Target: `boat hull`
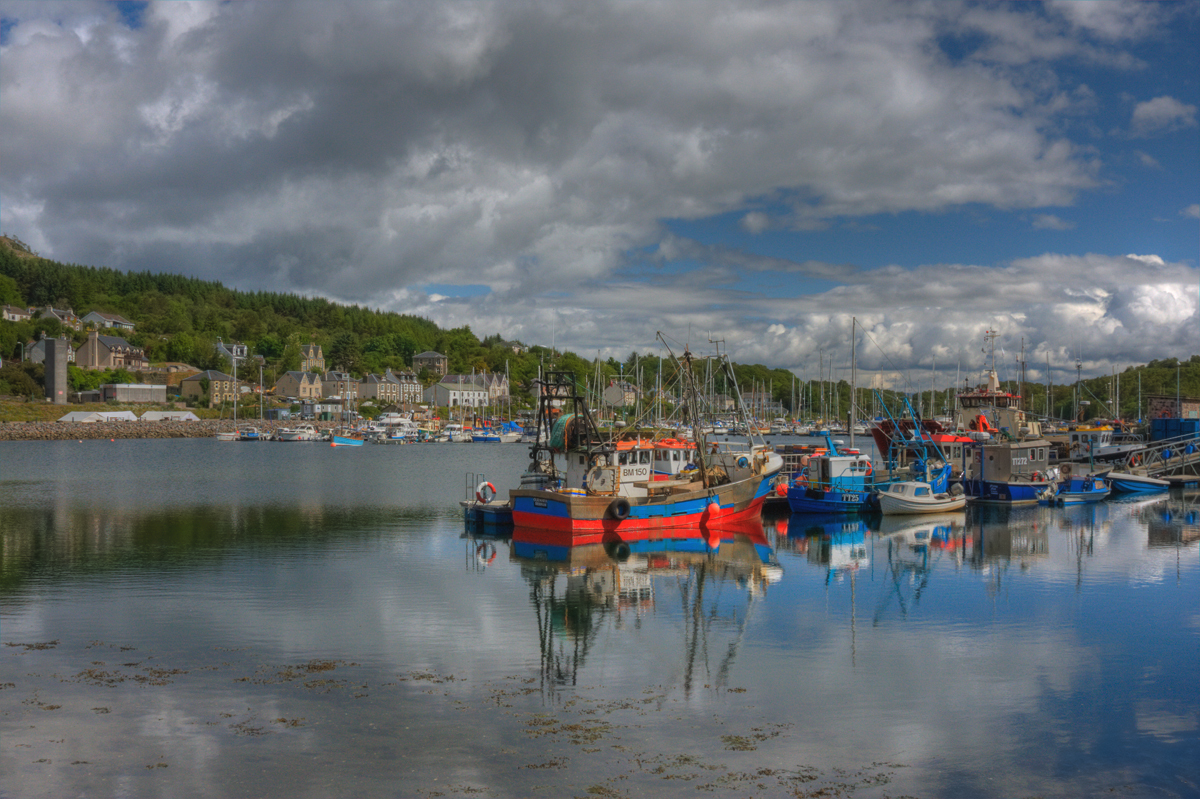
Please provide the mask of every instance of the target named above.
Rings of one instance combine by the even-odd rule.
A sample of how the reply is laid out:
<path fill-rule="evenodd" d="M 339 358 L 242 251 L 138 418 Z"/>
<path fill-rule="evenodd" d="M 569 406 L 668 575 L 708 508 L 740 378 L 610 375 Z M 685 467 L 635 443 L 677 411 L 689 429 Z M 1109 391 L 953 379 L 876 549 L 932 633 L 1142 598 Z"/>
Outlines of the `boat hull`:
<path fill-rule="evenodd" d="M 1053 496 L 1041 498 L 1042 504 L 1062 506 L 1095 503 L 1107 498 L 1110 493 L 1110 488 L 1104 479 L 1093 477 L 1085 478 L 1072 478 L 1060 484 Z"/>
<path fill-rule="evenodd" d="M 665 537 L 663 532 L 675 530 L 715 529 L 759 519 L 763 501 L 769 491 L 772 474 L 724 485 L 713 489 L 674 494 L 664 498 L 654 497 L 617 498 L 532 489 L 518 489 L 510 492 L 513 524 L 522 531 L 526 542 L 548 546 L 566 547 L 622 541 L 628 543 Z M 620 501 L 627 503 L 628 516 L 617 519 L 613 507 Z"/>
<path fill-rule="evenodd" d="M 1170 486 L 1169 481 L 1133 474 L 1112 472 L 1107 475 L 1113 493 L 1127 493 L 1131 494 L 1144 493 L 1154 493 L 1168 490 Z"/>
<path fill-rule="evenodd" d="M 364 439 L 359 439 L 333 435 L 331 438 L 331 446 L 364 446 Z"/>
<path fill-rule="evenodd" d="M 946 513 L 964 508 L 968 498 L 964 495 L 941 500 L 934 500 L 923 502 L 913 498 L 894 497 L 887 494 L 880 494 L 879 501 L 882 514 L 887 515 L 909 515 Z"/>
<path fill-rule="evenodd" d="M 962 479 L 961 484 L 968 500 L 977 502 L 1014 505 L 1037 504 L 1040 493 L 1047 488 L 1047 483 L 1019 481 L 1015 482 L 993 481 L 977 479 Z"/>
<path fill-rule="evenodd" d="M 788 488 L 787 497 L 788 503 L 792 513 L 868 513 L 877 509 L 874 493 L 869 491 L 825 490 L 793 485 Z"/>

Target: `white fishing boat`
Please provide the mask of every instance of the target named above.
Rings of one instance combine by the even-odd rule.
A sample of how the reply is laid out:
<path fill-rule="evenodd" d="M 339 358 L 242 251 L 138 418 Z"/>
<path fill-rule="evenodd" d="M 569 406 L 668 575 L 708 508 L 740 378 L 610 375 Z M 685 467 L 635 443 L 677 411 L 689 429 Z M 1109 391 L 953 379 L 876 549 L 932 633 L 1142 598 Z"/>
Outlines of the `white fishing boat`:
<path fill-rule="evenodd" d="M 215 434 L 216 441 L 239 441 L 241 440 L 239 431 L 235 430 L 230 431 L 220 431 Z"/>
<path fill-rule="evenodd" d="M 878 497 L 881 512 L 885 515 L 900 515 L 941 513 L 962 509 L 966 504 L 967 498 L 963 493 L 935 492 L 931 484 L 921 481 L 904 481 L 882 485 L 879 490 Z"/>

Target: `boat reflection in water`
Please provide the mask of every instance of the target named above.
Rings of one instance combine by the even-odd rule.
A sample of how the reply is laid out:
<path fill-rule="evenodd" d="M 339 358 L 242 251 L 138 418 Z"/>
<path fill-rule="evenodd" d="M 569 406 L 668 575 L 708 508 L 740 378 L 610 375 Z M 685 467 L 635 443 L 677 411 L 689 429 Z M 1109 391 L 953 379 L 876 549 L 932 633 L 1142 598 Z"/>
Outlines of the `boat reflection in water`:
<path fill-rule="evenodd" d="M 789 541 L 804 542 L 803 550 L 810 564 L 826 567 L 826 580 L 840 580 L 846 575 L 869 565 L 870 560 L 867 540 L 871 533 L 867 523 L 863 518 L 836 514 L 793 514 L 787 525 L 787 537 Z"/>
<path fill-rule="evenodd" d="M 675 537 L 653 540 L 545 548 L 535 531 L 515 526 L 511 543 L 512 558 L 531 587 L 530 597 L 536 612 L 541 653 L 542 690 L 576 685 L 578 677 L 602 630 L 637 628 L 645 616 L 678 613 L 684 624 L 682 683 L 685 694 L 690 694 L 696 679 L 706 684 L 724 685 L 757 602 L 784 574 L 760 522 L 747 522 L 723 527 L 718 536 L 706 537 L 699 531 L 674 530 Z M 714 672 L 709 667 L 709 650 L 722 653 L 722 660 Z M 734 640 L 718 648 L 722 630 Z"/>
<path fill-rule="evenodd" d="M 1154 501 L 1145 502 L 1138 510 L 1137 515 L 1140 521 L 1147 525 L 1148 547 L 1176 547 L 1188 545 L 1200 540 L 1200 492 L 1195 489 L 1186 489 L 1168 498 L 1159 498 Z"/>

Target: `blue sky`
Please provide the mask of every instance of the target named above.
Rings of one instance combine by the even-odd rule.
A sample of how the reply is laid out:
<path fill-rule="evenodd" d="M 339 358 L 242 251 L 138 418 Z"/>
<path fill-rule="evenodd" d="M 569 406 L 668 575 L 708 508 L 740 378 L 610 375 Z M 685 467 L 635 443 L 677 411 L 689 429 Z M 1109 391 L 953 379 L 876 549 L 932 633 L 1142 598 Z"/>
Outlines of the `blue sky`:
<path fill-rule="evenodd" d="M 440 324 L 607 356 L 655 350 L 655 333 L 725 340 L 733 358 L 814 373 L 822 353 L 848 365 L 852 317 L 870 334 L 859 341 L 860 366 L 886 382 L 944 382 L 982 367 L 983 332 L 996 329 L 1006 353 L 1026 342 L 1032 363 L 1065 368 L 1080 357 L 1091 374 L 1200 350 L 1200 86 L 1200 6 L 1194 3 L 1061 2 L 1027 3 L 738 2 L 264 3 L 0 2 L 0 225 L 48 256 L 77 263 L 189 273 L 245 289 L 293 291 L 430 317 Z"/>

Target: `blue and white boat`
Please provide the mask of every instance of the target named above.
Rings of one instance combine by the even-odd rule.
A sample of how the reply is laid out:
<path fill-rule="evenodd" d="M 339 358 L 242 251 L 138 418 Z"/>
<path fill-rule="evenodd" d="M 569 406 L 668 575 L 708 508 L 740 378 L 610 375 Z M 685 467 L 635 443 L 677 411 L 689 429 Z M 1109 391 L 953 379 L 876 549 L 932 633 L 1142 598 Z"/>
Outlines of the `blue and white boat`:
<path fill-rule="evenodd" d="M 1104 478 L 1093 474 L 1081 475 L 1074 475 L 1067 468 L 1068 464 L 1063 465 L 1064 472 L 1047 486 L 1039 496 L 1039 504 L 1064 506 L 1098 502 L 1108 497 L 1112 490 Z"/>
<path fill-rule="evenodd" d="M 968 447 L 964 453 L 965 460 L 961 484 L 965 493 L 970 501 L 1013 505 L 1036 504 L 1052 478 L 1049 465 L 1050 443 L 1043 439 L 1033 439 L 1024 441 L 984 442 Z"/>
<path fill-rule="evenodd" d="M 363 435 L 359 431 L 344 428 L 339 430 L 335 430 L 331 432 L 330 437 L 331 446 L 363 446 L 365 442 Z"/>
<path fill-rule="evenodd" d="M 844 454 L 839 451 L 835 442 L 826 435 L 827 452 L 809 457 L 808 464 L 790 484 L 787 490 L 788 505 L 793 513 L 852 513 L 871 512 L 879 508 L 873 482 L 873 465 L 870 457 L 859 454 Z"/>

